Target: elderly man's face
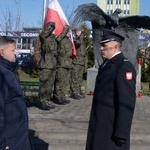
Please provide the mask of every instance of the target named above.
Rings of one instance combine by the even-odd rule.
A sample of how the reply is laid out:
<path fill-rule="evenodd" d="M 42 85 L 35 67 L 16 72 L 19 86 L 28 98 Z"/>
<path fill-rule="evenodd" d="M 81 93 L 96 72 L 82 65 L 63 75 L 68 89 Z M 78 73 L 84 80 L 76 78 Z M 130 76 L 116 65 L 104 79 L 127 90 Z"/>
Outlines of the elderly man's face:
<path fill-rule="evenodd" d="M 109 41 L 111 42 L 103 43 L 102 43 L 100 47 L 100 51 L 102 56 L 103 57 L 107 59 L 110 59 L 113 55 L 119 51 L 119 43 L 115 41 Z"/>

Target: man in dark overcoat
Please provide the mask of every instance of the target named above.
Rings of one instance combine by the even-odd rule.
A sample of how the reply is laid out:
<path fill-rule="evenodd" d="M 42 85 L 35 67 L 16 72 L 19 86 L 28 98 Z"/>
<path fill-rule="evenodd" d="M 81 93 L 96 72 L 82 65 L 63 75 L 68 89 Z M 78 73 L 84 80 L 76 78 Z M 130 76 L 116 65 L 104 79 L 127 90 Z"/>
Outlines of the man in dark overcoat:
<path fill-rule="evenodd" d="M 97 75 L 95 88 L 93 98 L 92 108 L 90 118 L 88 133 L 86 146 L 86 150 L 130 150 L 130 132 L 132 121 L 135 106 L 136 98 L 135 90 L 136 80 L 136 73 L 134 67 L 128 59 L 124 57 L 120 50 L 121 50 L 121 46 L 123 39 L 125 38 L 113 31 L 112 30 L 104 29 L 103 32 L 102 39 L 100 42 L 101 46 L 100 47 L 100 51 L 102 55 L 105 60 L 103 64 L 99 68 L 98 75 Z"/>
<path fill-rule="evenodd" d="M 31 144 L 29 139 L 28 124 L 28 115 L 25 100 L 22 89 L 21 89 L 20 85 L 16 76 L 16 67 L 17 69 L 16 58 L 15 42 L 14 40 L 7 37 L 1 37 L 0 35 L 0 150 L 31 150 Z"/>

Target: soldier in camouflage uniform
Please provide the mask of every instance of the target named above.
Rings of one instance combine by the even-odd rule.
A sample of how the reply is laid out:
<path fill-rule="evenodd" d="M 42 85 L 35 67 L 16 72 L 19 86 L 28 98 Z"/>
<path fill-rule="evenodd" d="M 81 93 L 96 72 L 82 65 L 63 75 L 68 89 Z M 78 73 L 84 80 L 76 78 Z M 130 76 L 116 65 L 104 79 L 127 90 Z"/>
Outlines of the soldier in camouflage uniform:
<path fill-rule="evenodd" d="M 41 109 L 45 110 L 49 110 L 55 106 L 50 103 L 50 102 L 52 94 L 53 94 L 53 90 L 55 78 L 57 65 L 57 45 L 58 47 L 55 36 L 53 33 L 53 32 L 55 28 L 55 23 L 53 22 L 49 22 L 47 25 L 47 29 L 45 30 L 39 35 L 41 43 L 41 58 L 38 65 L 39 71 L 39 79 L 40 83 L 39 90 L 39 98 L 41 105 Z"/>
<path fill-rule="evenodd" d="M 76 35 L 74 39 L 74 41 L 77 52 L 76 58 L 74 58 L 72 64 L 73 62 L 73 68 L 71 74 L 71 98 L 79 100 L 83 98 L 85 98 L 85 97 L 81 95 L 81 87 L 83 79 L 83 74 L 85 70 L 85 67 L 87 62 L 86 58 L 87 60 L 86 53 L 86 45 L 85 45 L 83 32 L 81 28 L 77 28 L 79 29 L 76 29 Z"/>
<path fill-rule="evenodd" d="M 54 91 L 54 100 L 53 98 L 54 103 L 62 105 L 64 105 L 70 102 L 70 101 L 65 99 L 66 89 L 70 83 L 70 77 L 72 66 L 72 44 L 69 38 L 70 36 L 70 27 L 67 25 L 66 25 L 63 32 L 57 38 L 58 43 L 59 41 L 58 48 L 58 66 L 56 76 Z"/>

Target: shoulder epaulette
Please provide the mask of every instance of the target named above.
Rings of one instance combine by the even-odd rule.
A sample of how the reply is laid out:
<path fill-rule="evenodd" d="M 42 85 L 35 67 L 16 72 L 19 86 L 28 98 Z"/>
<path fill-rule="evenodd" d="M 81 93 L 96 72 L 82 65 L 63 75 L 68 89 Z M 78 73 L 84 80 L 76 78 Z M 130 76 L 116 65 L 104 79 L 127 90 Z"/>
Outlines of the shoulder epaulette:
<path fill-rule="evenodd" d="M 125 62 L 130 61 L 126 58 L 124 58 L 123 62 Z"/>

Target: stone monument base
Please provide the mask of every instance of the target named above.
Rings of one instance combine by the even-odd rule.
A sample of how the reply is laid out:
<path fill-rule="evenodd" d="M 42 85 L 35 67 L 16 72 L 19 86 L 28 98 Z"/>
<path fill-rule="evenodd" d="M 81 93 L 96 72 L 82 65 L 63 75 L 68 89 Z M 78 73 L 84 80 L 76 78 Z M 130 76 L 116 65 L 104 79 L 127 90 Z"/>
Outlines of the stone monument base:
<path fill-rule="evenodd" d="M 95 84 L 95 80 L 98 73 L 98 69 L 96 68 L 89 68 L 87 71 L 87 86 L 86 93 L 89 94 L 90 94 L 91 91 L 91 93 L 94 92 Z"/>

